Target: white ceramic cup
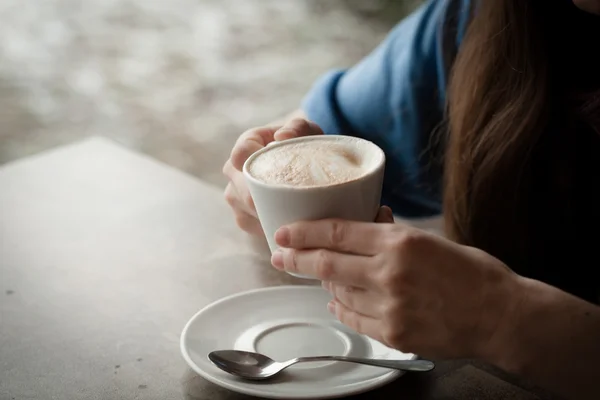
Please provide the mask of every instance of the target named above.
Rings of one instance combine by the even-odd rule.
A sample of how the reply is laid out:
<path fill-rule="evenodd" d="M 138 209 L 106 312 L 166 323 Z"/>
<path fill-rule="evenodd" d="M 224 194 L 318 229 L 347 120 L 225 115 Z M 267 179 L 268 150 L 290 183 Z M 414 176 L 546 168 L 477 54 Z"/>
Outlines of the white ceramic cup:
<path fill-rule="evenodd" d="M 319 135 L 298 138 L 275 142 L 251 155 L 244 164 L 243 171 L 262 227 L 267 239 L 271 253 L 278 249 L 273 236 L 277 230 L 284 225 L 302 220 L 314 220 L 332 218 L 369 222 L 374 221 L 379 210 L 385 165 L 385 154 L 376 144 L 363 139 L 338 135 Z M 305 141 L 342 141 L 358 149 L 358 153 L 369 163 L 369 167 L 361 177 L 347 182 L 327 186 L 307 187 L 265 183 L 255 178 L 249 173 L 248 168 L 255 158 L 277 147 Z M 297 277 L 311 279 L 311 277 L 292 274 Z"/>

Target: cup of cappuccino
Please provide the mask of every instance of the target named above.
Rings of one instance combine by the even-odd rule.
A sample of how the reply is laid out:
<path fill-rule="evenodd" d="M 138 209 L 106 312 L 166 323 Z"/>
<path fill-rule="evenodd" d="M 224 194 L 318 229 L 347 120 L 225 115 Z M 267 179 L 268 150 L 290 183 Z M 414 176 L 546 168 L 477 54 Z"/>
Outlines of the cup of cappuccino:
<path fill-rule="evenodd" d="M 243 171 L 262 227 L 272 253 L 278 248 L 274 239 L 275 232 L 284 225 L 301 220 L 314 220 L 332 218 L 369 222 L 375 221 L 380 204 L 385 164 L 385 153 L 374 143 L 360 138 L 338 135 L 317 135 L 298 138 L 275 142 L 251 155 L 244 164 Z M 310 277 L 291 274 L 305 279 Z"/>

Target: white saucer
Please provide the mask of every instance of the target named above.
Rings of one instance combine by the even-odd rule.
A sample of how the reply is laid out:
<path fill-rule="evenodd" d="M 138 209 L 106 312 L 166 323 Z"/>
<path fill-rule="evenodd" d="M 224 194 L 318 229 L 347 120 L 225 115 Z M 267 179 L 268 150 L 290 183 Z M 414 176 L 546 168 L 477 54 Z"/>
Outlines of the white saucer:
<path fill-rule="evenodd" d="M 185 326 L 181 338 L 181 349 L 184 359 L 194 371 L 212 383 L 243 394 L 276 399 L 327 399 L 362 393 L 397 379 L 404 372 L 387 369 L 340 362 L 301 363 L 291 367 L 271 380 L 260 382 L 246 381 L 228 374 L 214 366 L 207 357 L 210 351 L 224 349 L 235 349 L 259 352 L 281 361 L 300 356 L 323 355 L 343 355 L 387 359 L 415 359 L 415 355 L 402 353 L 387 347 L 378 342 L 356 333 L 340 323 L 327 311 L 326 306 L 331 297 L 326 291 L 319 287 L 293 286 L 280 286 L 246 292 L 224 298 L 202 309 Z"/>

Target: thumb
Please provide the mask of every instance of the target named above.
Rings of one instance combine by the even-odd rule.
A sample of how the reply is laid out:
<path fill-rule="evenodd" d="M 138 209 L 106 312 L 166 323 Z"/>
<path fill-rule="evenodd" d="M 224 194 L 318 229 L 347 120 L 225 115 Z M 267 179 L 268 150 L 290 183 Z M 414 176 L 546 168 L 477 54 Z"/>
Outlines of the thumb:
<path fill-rule="evenodd" d="M 390 207 L 386 206 L 382 206 L 379 210 L 375 222 L 380 223 L 394 223 L 393 213 Z"/>
<path fill-rule="evenodd" d="M 282 127 L 275 132 L 274 137 L 275 141 L 279 141 L 294 138 L 305 136 L 316 135 L 322 135 L 323 132 L 319 126 L 315 123 L 305 119 L 297 118 L 289 121 Z"/>

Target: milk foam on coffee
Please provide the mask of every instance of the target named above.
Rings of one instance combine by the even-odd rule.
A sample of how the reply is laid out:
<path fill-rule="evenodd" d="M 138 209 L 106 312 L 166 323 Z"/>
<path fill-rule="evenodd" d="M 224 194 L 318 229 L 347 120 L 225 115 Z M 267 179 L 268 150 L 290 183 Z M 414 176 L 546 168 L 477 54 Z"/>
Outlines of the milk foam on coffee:
<path fill-rule="evenodd" d="M 249 165 L 248 172 L 255 178 L 266 183 L 303 187 L 328 186 L 348 182 L 359 178 L 367 173 L 372 169 L 373 161 L 367 154 L 362 154 L 358 141 L 351 138 L 343 140 L 312 140 L 278 145 L 258 155 Z"/>

